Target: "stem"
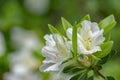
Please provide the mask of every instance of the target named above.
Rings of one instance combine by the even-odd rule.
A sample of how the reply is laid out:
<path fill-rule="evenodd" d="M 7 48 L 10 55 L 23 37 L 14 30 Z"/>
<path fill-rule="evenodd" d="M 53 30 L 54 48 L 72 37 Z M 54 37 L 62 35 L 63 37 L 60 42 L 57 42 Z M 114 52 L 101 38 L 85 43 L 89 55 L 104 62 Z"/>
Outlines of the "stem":
<path fill-rule="evenodd" d="M 106 77 L 97 70 L 98 75 L 102 77 L 104 79 L 106 79 Z"/>
<path fill-rule="evenodd" d="M 97 69 L 93 68 L 93 69 L 99 76 L 105 80 L 106 78 L 103 74 L 98 71 Z"/>

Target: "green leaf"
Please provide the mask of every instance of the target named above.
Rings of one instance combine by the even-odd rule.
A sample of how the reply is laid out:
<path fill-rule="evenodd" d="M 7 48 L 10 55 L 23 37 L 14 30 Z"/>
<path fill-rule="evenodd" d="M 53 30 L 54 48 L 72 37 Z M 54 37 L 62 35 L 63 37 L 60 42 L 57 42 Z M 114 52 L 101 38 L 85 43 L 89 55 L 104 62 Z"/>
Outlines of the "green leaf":
<path fill-rule="evenodd" d="M 105 37 L 105 42 L 110 41 L 110 36 L 111 38 L 110 34 L 106 34 Z"/>
<path fill-rule="evenodd" d="M 59 34 L 60 32 L 53 26 L 49 24 L 48 25 L 49 29 L 51 32 L 52 33 L 57 34 L 55 33 Z"/>
<path fill-rule="evenodd" d="M 86 20 L 90 21 L 91 19 L 90 20 L 90 15 L 89 14 L 85 16 L 84 16 L 76 26 L 77 27 L 82 27 L 81 22 L 85 20 Z"/>
<path fill-rule="evenodd" d="M 91 76 L 87 79 L 90 80 L 94 80 L 94 78 L 95 77 Z"/>
<path fill-rule="evenodd" d="M 100 59 L 102 60 L 99 60 L 97 68 L 99 71 L 98 66 L 101 66 L 102 69 L 102 66 L 101 65 L 105 64 L 108 60 L 109 59 L 109 55 L 107 56 L 106 56 L 102 58 Z"/>
<path fill-rule="evenodd" d="M 72 65 L 70 66 L 68 66 L 63 69 L 63 72 L 66 73 L 72 74 L 76 74 L 76 73 L 84 70 L 84 68 L 79 68 L 75 65 L 76 66 Z"/>
<path fill-rule="evenodd" d="M 81 22 L 85 20 L 86 20 L 90 21 L 91 19 L 90 20 L 90 15 L 89 14 L 85 16 L 81 19 Z"/>
<path fill-rule="evenodd" d="M 73 32 L 72 37 L 72 45 L 73 49 L 74 57 L 77 57 L 77 27 L 75 26 L 74 25 L 73 30 L 72 34 Z"/>
<path fill-rule="evenodd" d="M 96 66 L 97 70 L 101 70 L 102 68 L 102 66 L 100 65 L 98 65 Z"/>
<path fill-rule="evenodd" d="M 87 80 L 87 73 L 82 73 L 84 74 L 79 74 L 71 78 L 70 80 Z"/>
<path fill-rule="evenodd" d="M 110 59 L 116 55 L 117 53 L 117 51 L 113 50 L 112 49 L 109 55 L 109 59 Z"/>
<path fill-rule="evenodd" d="M 113 77 L 109 76 L 105 79 L 108 80 L 115 80 Z"/>
<path fill-rule="evenodd" d="M 115 56 L 116 52 L 115 50 L 111 50 L 110 54 L 102 58 L 101 57 L 101 61 L 100 59 L 97 66 L 100 66 L 104 64 L 110 59 Z M 99 70 L 99 69 L 98 68 L 98 70 Z"/>
<path fill-rule="evenodd" d="M 96 56 L 100 58 L 102 58 L 106 56 L 110 53 L 111 50 L 113 45 L 113 41 L 110 41 L 103 43 L 101 46 L 102 51 L 99 51 L 94 54 Z"/>
<path fill-rule="evenodd" d="M 65 18 L 61 17 L 63 27 L 65 31 L 70 27 L 72 27 L 72 26 Z"/>
<path fill-rule="evenodd" d="M 108 33 L 111 29 L 115 27 L 116 23 L 115 19 L 113 15 L 111 15 L 101 21 L 99 24 L 100 28 L 104 29 L 104 34 Z"/>

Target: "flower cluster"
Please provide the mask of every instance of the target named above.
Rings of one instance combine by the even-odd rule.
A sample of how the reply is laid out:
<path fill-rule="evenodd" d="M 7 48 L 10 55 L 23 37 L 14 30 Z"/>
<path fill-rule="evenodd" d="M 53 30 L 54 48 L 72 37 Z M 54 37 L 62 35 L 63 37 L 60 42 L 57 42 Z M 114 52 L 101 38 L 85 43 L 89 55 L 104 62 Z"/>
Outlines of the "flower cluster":
<path fill-rule="evenodd" d="M 15 27 L 11 30 L 11 41 L 13 45 L 13 46 L 16 50 L 11 52 L 9 56 L 8 54 L 8 58 L 10 69 L 10 71 L 5 73 L 3 78 L 5 79 L 3 80 L 42 80 L 41 74 L 39 74 L 36 72 L 34 71 L 38 69 L 41 63 L 41 61 L 32 54 L 34 53 L 35 55 L 35 52 L 39 54 L 39 51 L 38 51 L 42 44 L 41 44 L 37 35 L 32 31 L 26 30 L 21 28 Z"/>
<path fill-rule="evenodd" d="M 70 80 L 80 80 L 81 76 L 85 76 L 89 74 L 87 74 L 90 70 L 94 70 L 94 72 L 99 72 L 95 70 L 99 64 L 98 65 L 99 61 L 100 61 L 109 54 L 112 48 L 113 43 L 110 39 L 108 35 L 109 35 L 109 31 L 114 27 L 116 23 L 114 19 L 114 16 L 112 15 L 108 17 L 103 20 L 98 24 L 96 22 L 92 22 L 90 21 L 90 17 L 91 16 L 87 15 L 78 23 L 76 23 L 73 25 L 70 24 L 66 19 L 62 18 L 62 23 L 65 33 L 66 34 L 64 34 L 59 31 L 54 27 L 52 25 L 48 25 L 50 30 L 53 33 L 49 35 L 45 35 L 46 44 L 42 49 L 42 54 L 45 58 L 45 61 L 44 59 L 43 64 L 40 69 L 44 72 L 59 71 L 57 72 L 68 73 L 72 75 L 72 76 Z M 100 75 L 102 77 L 105 79 L 107 78 Z M 85 78 L 84 80 L 86 80 Z M 81 72 L 83 73 L 80 73 Z M 74 79 L 75 78 L 77 79 Z"/>

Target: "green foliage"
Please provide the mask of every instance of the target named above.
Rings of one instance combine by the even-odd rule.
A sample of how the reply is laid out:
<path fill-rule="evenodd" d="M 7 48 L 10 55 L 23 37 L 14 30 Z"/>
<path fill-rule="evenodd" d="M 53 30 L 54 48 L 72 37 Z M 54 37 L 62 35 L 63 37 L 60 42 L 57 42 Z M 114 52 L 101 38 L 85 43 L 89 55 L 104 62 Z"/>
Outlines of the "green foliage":
<path fill-rule="evenodd" d="M 105 79 L 108 80 L 115 80 L 113 77 L 109 76 Z"/>
<path fill-rule="evenodd" d="M 70 80 L 87 80 L 87 74 L 85 73 L 81 73 L 83 74 L 79 74 L 71 78 Z"/>
<path fill-rule="evenodd" d="M 60 34 L 58 30 L 53 26 L 49 24 L 48 23 L 49 31 L 50 29 L 51 33 L 56 34 Z"/>
<path fill-rule="evenodd" d="M 109 41 L 104 43 L 101 45 L 101 47 L 102 51 L 96 52 L 94 55 L 100 58 L 102 58 L 106 56 L 110 53 L 111 50 L 113 45 L 113 41 Z"/>
<path fill-rule="evenodd" d="M 94 78 L 95 77 L 91 76 L 87 79 L 90 80 L 94 80 Z"/>
<path fill-rule="evenodd" d="M 0 58 L 0 74 L 1 76 L 3 72 L 4 73 L 8 71 L 9 71 L 9 63 L 7 57 L 9 56 L 5 55 L 1 57 Z"/>
<path fill-rule="evenodd" d="M 99 24 L 100 28 L 104 29 L 104 34 L 108 33 L 109 31 L 115 27 L 116 23 L 115 19 L 113 15 L 111 15 L 101 21 Z"/>
<path fill-rule="evenodd" d="M 98 70 L 101 70 L 102 68 L 103 63 L 104 64 L 113 57 L 114 57 L 116 53 L 113 49 L 111 52 L 112 53 L 110 53 L 106 56 L 100 59 L 97 64 L 96 67 Z"/>
<path fill-rule="evenodd" d="M 72 65 L 74 64 L 70 65 L 66 67 L 63 69 L 63 73 L 74 74 L 75 74 L 84 70 L 84 68 L 78 68 L 78 65 Z"/>
<path fill-rule="evenodd" d="M 77 55 L 77 27 L 75 26 L 74 25 L 73 30 L 72 34 L 73 32 L 72 37 L 72 45 L 75 58 Z"/>
<path fill-rule="evenodd" d="M 65 31 L 70 27 L 72 27 L 72 26 L 66 19 L 62 17 L 62 19 L 61 17 L 63 27 Z"/>
<path fill-rule="evenodd" d="M 90 21 L 91 19 L 90 20 L 90 15 L 89 14 L 85 16 L 84 16 L 80 21 L 77 25 L 76 23 L 76 27 L 81 27 L 81 22 L 85 20 L 86 20 Z"/>
<path fill-rule="evenodd" d="M 85 20 L 91 21 L 90 16 L 89 14 L 85 16 L 81 19 L 81 22 Z"/>

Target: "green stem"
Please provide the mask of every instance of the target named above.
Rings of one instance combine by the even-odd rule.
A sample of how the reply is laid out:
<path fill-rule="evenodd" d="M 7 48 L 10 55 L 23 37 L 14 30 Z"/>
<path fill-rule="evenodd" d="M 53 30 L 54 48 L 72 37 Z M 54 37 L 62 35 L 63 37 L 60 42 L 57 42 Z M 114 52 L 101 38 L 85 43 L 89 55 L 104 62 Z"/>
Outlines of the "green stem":
<path fill-rule="evenodd" d="M 97 74 L 98 75 L 105 80 L 106 80 L 106 76 L 105 76 L 96 69 L 94 67 L 93 69 Z"/>

